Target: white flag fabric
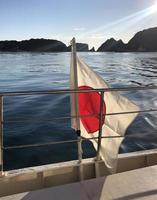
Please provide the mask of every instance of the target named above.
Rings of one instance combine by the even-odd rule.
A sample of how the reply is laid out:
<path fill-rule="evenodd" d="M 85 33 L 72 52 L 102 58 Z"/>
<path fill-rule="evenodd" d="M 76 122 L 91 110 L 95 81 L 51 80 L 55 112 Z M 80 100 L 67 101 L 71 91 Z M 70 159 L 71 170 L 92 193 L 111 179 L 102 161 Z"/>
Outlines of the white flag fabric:
<path fill-rule="evenodd" d="M 105 116 L 106 114 L 113 113 L 129 112 L 134 111 L 138 111 L 139 107 L 126 98 L 120 95 L 119 92 L 104 92 L 104 99 L 102 112 L 104 117 L 103 116 L 102 136 L 123 136 L 118 138 L 102 138 L 101 145 L 100 154 L 106 165 L 110 170 L 111 172 L 115 172 L 117 165 L 117 161 L 119 148 L 121 143 L 124 138 L 125 132 L 129 125 L 130 125 L 137 115 L 137 113 L 130 114 L 112 115 Z M 87 93 L 83 92 L 78 94 L 79 115 L 96 115 L 91 117 L 80 117 L 80 124 L 81 136 L 87 138 L 98 137 L 99 130 L 100 98 L 100 92 L 93 92 Z M 105 81 L 86 64 L 79 58 L 77 56 L 77 75 L 78 89 L 96 89 L 109 88 Z M 71 69 L 71 75 L 70 79 L 71 89 L 77 89 L 73 87 L 74 77 L 72 66 Z M 72 107 L 71 108 L 71 115 L 76 116 L 75 108 L 74 107 L 73 98 L 71 98 Z M 91 141 L 97 150 L 98 139 L 92 139 Z M 76 129 L 76 121 L 74 118 L 72 121 L 72 127 Z"/>

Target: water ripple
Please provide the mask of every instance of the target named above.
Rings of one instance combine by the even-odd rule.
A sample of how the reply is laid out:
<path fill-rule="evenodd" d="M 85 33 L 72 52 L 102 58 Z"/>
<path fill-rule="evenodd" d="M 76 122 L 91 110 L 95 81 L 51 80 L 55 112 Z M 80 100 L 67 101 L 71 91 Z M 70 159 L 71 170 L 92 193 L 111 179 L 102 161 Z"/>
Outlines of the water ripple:
<path fill-rule="evenodd" d="M 5 121 L 4 128 L 4 144 L 7 145 L 31 144 L 33 143 L 74 139 L 77 137 L 73 129 L 72 131 L 70 120 L 50 121 L 54 116 L 65 116 L 70 115 L 70 100 L 69 95 L 42 95 L 40 96 L 4 97 L 4 117 Z M 70 53 L 0 53 L 0 69 L 1 73 L 0 80 L 0 91 L 37 90 L 69 88 L 70 57 Z M 142 86 L 153 86 L 157 85 L 157 53 L 102 53 L 80 53 L 80 56 L 113 87 Z M 8 150 L 4 152 L 4 164 L 5 169 L 10 169 L 42 164 L 59 162 L 73 159 L 77 159 L 77 144 L 67 144 L 65 145 L 57 145 L 17 150 Z M 131 124 L 127 131 L 126 137 L 121 146 L 120 151 L 122 153 L 146 149 L 157 148 L 157 122 L 157 113 L 143 113 L 137 117 L 133 124 Z M 130 91 L 121 93 L 137 104 L 142 109 L 157 108 L 157 93 L 154 89 L 150 91 Z M 83 143 L 84 157 L 90 157 L 95 155 L 95 151 L 91 143 L 87 141 Z M 23 119 L 31 120 L 24 123 L 8 123 L 7 120 L 16 120 Z M 40 119 L 48 119 L 48 121 L 37 121 Z"/>

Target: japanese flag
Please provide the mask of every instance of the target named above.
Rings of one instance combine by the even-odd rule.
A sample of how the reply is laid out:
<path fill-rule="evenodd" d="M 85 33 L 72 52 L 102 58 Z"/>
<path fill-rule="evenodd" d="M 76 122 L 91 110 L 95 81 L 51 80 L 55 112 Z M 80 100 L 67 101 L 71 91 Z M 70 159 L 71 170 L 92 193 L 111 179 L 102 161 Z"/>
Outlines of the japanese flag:
<path fill-rule="evenodd" d="M 118 154 L 120 145 L 124 137 L 127 128 L 133 121 L 137 115 L 137 113 L 129 114 L 109 115 L 105 115 L 111 113 L 118 113 L 125 112 L 138 111 L 139 107 L 125 97 L 121 96 L 118 92 L 104 92 L 104 99 L 102 109 L 103 115 L 102 136 L 121 136 L 123 137 L 109 138 L 102 138 L 101 145 L 100 154 L 106 165 L 112 173 L 116 170 Z M 94 91 L 92 92 L 82 92 L 77 95 L 78 101 L 78 112 L 81 117 L 79 121 L 80 124 L 81 136 L 87 138 L 98 137 L 99 133 L 100 100 L 101 98 L 100 93 Z M 80 59 L 81 58 L 76 57 L 77 63 L 77 74 L 75 74 L 72 65 L 71 70 L 70 81 L 71 89 L 77 89 L 83 90 L 90 89 L 95 89 L 110 88 L 105 81 L 86 64 Z M 73 100 L 73 94 L 71 97 L 71 112 L 72 116 L 76 116 L 75 104 Z M 72 120 L 72 128 L 77 129 L 77 121 L 74 117 Z M 92 139 L 91 141 L 97 150 L 98 139 Z M 77 78 L 77 83 L 78 87 L 74 88 L 74 83 Z M 83 117 L 83 115 L 87 116 L 89 117 Z M 95 116 L 88 116 L 93 115 Z"/>

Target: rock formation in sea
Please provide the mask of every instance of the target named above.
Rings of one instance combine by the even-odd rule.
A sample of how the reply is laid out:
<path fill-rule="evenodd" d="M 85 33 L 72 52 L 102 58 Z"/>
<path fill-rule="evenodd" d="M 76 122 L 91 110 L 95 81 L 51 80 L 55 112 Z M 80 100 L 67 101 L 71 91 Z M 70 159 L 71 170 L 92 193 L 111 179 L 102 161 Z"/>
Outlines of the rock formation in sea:
<path fill-rule="evenodd" d="M 109 38 L 111 39 L 106 40 L 106 42 L 105 42 L 99 47 L 97 51 L 100 52 L 110 52 L 115 51 L 115 52 L 119 51 L 117 52 L 121 51 L 125 51 L 126 46 L 123 42 L 122 40 L 118 40 L 118 41 L 113 38 Z"/>
<path fill-rule="evenodd" d="M 85 52 L 89 51 L 89 49 L 88 44 L 84 43 L 76 43 L 76 50 L 79 52 Z M 68 51 L 71 51 L 71 46 L 72 45 L 68 46 Z"/>
<path fill-rule="evenodd" d="M 95 52 L 95 48 L 93 47 L 88 51 L 93 52 Z"/>
<path fill-rule="evenodd" d="M 63 43 L 59 41 L 55 40 L 45 39 L 29 39 L 31 40 L 15 41 L 0 41 L 0 51 L 19 51 L 42 52 L 62 52 L 67 51 L 67 46 Z"/>
<path fill-rule="evenodd" d="M 157 27 L 153 28 L 150 28 L 139 32 L 135 34 L 135 36 L 128 42 L 127 47 L 127 51 L 132 51 L 149 52 L 156 52 L 157 50 Z"/>

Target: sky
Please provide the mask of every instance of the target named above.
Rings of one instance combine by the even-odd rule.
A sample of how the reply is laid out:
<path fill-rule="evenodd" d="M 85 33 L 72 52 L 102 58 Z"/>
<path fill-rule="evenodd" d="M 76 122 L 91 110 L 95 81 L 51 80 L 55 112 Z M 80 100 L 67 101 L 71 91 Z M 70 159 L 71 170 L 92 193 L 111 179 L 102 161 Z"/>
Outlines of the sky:
<path fill-rule="evenodd" d="M 62 41 L 66 44 L 69 45 L 71 38 L 76 37 L 76 42 L 81 42 L 88 43 L 90 47 L 94 46 L 97 48 L 106 40 L 112 37 L 116 39 L 122 39 L 126 44 L 136 32 L 152 27 L 157 27 L 157 0 L 0 0 L 0 40 L 20 40 L 34 38 L 40 38 L 57 39 Z"/>

